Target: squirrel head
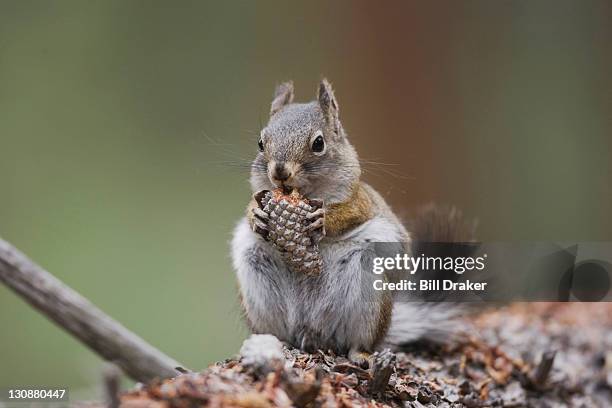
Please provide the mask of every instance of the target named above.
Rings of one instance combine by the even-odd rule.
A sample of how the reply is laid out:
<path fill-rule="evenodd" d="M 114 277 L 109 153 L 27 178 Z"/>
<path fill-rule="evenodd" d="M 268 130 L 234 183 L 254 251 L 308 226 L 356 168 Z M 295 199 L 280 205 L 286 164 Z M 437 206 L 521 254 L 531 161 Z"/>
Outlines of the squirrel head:
<path fill-rule="evenodd" d="M 293 103 L 294 91 L 293 82 L 285 82 L 277 87 L 271 106 L 269 122 L 263 129 L 257 142 L 259 151 L 251 167 L 251 184 L 253 191 L 282 187 L 286 190 L 296 189 L 305 197 L 323 199 L 328 203 L 341 202 L 349 198 L 355 185 L 358 181 L 361 173 L 358 158 L 354 148 L 350 143 L 339 119 L 339 107 L 330 83 L 324 78 L 319 86 L 316 100 L 308 103 Z"/>

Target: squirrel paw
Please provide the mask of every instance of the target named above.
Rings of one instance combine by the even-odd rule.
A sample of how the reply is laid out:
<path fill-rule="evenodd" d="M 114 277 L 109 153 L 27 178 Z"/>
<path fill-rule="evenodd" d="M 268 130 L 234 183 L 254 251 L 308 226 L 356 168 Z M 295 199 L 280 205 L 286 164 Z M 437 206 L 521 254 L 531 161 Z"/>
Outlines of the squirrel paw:
<path fill-rule="evenodd" d="M 324 237 L 325 233 L 325 215 L 326 213 L 321 200 L 320 205 L 318 200 L 312 200 L 311 204 L 316 210 L 306 215 L 306 219 L 310 221 L 310 223 L 305 229 L 313 234 L 313 238 L 318 241 Z"/>
<path fill-rule="evenodd" d="M 269 230 L 268 225 L 269 218 L 268 214 L 261 209 L 255 206 L 252 210 L 253 219 L 252 217 L 252 228 L 254 232 L 260 235 L 266 240 L 268 235 Z"/>
<path fill-rule="evenodd" d="M 355 364 L 363 368 L 367 368 L 370 366 L 371 354 L 363 351 L 358 350 L 353 348 L 349 350 L 348 357 L 351 361 Z"/>
<path fill-rule="evenodd" d="M 266 190 L 263 190 L 253 195 L 252 200 L 252 205 L 249 216 L 248 216 L 251 227 L 253 231 L 267 241 L 270 229 L 268 225 L 269 221 L 269 214 L 263 210 L 262 201 L 263 198 L 267 192 Z"/>

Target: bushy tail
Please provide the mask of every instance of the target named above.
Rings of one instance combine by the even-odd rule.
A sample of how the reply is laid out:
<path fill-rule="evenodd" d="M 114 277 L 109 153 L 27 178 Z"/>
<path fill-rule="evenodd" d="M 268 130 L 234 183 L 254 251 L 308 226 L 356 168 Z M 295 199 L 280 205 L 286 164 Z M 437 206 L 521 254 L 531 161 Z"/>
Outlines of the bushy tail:
<path fill-rule="evenodd" d="M 408 299 L 398 299 L 394 304 L 390 327 L 385 340 L 385 346 L 396 348 L 408 343 L 423 340 L 444 343 L 460 335 L 465 324 L 461 324 L 461 317 L 469 310 L 464 304 L 444 299 L 439 293 L 431 297 L 419 297 Z M 411 247 L 413 256 L 440 257 L 447 257 L 470 256 L 474 250 L 474 246 L 469 244 L 475 241 L 476 222 L 465 220 L 461 211 L 453 207 L 429 205 L 421 210 L 408 226 L 412 239 Z M 455 279 L 456 273 L 447 271 L 433 271 L 427 270 L 428 278 L 446 278 Z"/>
<path fill-rule="evenodd" d="M 475 241 L 476 222 L 466 220 L 461 211 L 455 207 L 449 206 L 438 206 L 430 204 L 421 210 L 408 226 L 412 237 L 412 249 L 414 254 L 419 254 L 423 251 L 427 251 L 427 243 L 469 243 Z"/>

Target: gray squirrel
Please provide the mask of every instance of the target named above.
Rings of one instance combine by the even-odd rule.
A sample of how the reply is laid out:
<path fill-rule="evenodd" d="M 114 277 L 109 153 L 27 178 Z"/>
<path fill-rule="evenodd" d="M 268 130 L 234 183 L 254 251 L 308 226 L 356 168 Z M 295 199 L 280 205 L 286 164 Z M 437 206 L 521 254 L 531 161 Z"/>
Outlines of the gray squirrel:
<path fill-rule="evenodd" d="M 252 199 L 248 206 L 246 215 L 235 228 L 231 246 L 231 253 L 247 324 L 254 334 L 273 334 L 280 340 L 307 351 L 330 350 L 347 355 L 351 360 L 363 363 L 371 353 L 384 347 L 396 349 L 406 342 L 446 335 L 453 332 L 457 309 L 442 303 L 412 302 L 394 302 L 393 294 L 388 291 L 376 291 L 366 277 L 372 270 L 364 270 L 364 260 L 371 242 L 399 242 L 410 252 L 413 239 L 443 241 L 463 226 L 456 213 L 442 214 L 433 210 L 421 216 L 413 230 L 424 236 L 416 237 L 408 231 L 377 191 L 360 180 L 361 171 L 358 156 L 339 119 L 339 105 L 329 82 L 325 78 L 320 82 L 316 100 L 308 103 L 293 103 L 294 91 L 292 81 L 277 86 L 271 106 L 269 122 L 261 132 L 258 142 L 259 151 L 251 166 L 250 182 L 253 192 L 278 188 L 298 190 L 303 196 L 323 200 L 324 206 L 311 215 L 313 226 L 324 225 L 325 235 L 318 244 L 324 266 L 320 274 L 312 277 L 292 272 L 285 264 L 277 249 L 266 240 L 267 216 Z"/>

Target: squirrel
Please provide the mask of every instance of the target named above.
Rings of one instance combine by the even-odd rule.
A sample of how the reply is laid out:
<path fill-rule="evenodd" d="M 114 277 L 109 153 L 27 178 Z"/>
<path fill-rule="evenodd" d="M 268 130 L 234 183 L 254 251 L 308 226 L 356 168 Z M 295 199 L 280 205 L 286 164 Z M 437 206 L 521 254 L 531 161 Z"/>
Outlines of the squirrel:
<path fill-rule="evenodd" d="M 361 171 L 358 156 L 339 119 L 339 106 L 330 83 L 324 78 L 319 85 L 316 100 L 308 103 L 293 103 L 294 89 L 292 81 L 277 86 L 271 106 L 269 122 L 261 132 L 258 142 L 259 151 L 252 164 L 250 182 L 253 192 L 278 188 L 285 190 L 297 189 L 303 196 L 323 200 L 324 206 L 314 214 L 312 222 L 318 225 L 324 223 L 325 235 L 318 245 L 325 265 L 319 276 L 308 276 L 292 273 L 283 262 L 278 250 L 265 240 L 266 218 L 253 198 L 248 206 L 246 215 L 235 228 L 231 245 L 231 254 L 238 281 L 241 301 L 247 324 L 254 334 L 273 334 L 279 339 L 307 351 L 332 350 L 360 363 L 367 361 L 369 354 L 384 346 L 396 349 L 407 342 L 447 333 L 452 328 L 454 309 L 445 305 L 420 302 L 395 302 L 390 291 L 376 291 L 371 284 L 365 284 L 364 273 L 372 273 L 365 269 L 363 262 L 371 242 L 398 242 L 409 252 L 414 238 L 376 190 L 360 180 Z M 444 222 L 445 218 L 433 210 L 420 219 L 422 227 L 415 226 L 415 232 L 437 230 L 430 222 Z M 418 237 L 442 241 L 444 237 Z M 447 226 L 438 230 L 450 231 Z"/>

